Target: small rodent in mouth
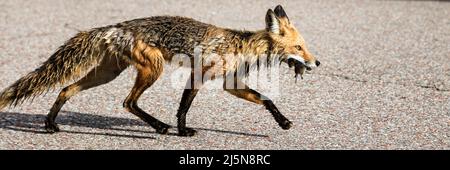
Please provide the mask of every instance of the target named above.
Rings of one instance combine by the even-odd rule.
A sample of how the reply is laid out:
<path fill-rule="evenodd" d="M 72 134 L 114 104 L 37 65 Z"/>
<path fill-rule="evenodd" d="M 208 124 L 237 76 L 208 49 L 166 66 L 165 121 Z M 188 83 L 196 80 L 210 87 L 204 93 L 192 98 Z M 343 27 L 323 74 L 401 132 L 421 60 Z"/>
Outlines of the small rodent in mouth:
<path fill-rule="evenodd" d="M 295 70 L 295 81 L 297 84 L 298 76 L 299 74 L 300 76 L 300 78 L 303 79 L 303 75 L 305 71 L 306 68 L 304 66 L 300 65 L 296 65 Z"/>
<path fill-rule="evenodd" d="M 294 67 L 295 75 L 295 81 L 296 83 L 298 79 L 298 75 L 300 75 L 301 79 L 303 79 L 303 75 L 305 71 L 307 68 L 307 66 L 306 66 L 302 63 L 294 59 L 291 58 L 287 60 L 287 62 L 290 68 Z"/>

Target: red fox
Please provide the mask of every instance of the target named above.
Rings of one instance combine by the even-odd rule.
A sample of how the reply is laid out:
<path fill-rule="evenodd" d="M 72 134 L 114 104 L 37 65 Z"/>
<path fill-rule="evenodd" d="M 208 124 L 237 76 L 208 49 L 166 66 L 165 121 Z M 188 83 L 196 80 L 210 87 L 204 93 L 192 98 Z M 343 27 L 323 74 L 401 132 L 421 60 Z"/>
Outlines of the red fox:
<path fill-rule="evenodd" d="M 123 103 L 124 108 L 144 121 L 154 128 L 158 134 L 166 134 L 171 126 L 164 123 L 143 111 L 137 104 L 142 93 L 158 79 L 162 72 L 165 61 L 170 62 L 176 54 L 185 54 L 186 58 L 193 61 L 196 57 L 194 48 L 200 47 L 203 53 L 215 53 L 225 62 L 230 61 L 237 62 L 241 61 L 246 68 L 258 65 L 258 56 L 267 54 L 269 57 L 276 58 L 281 62 L 287 63 L 290 67 L 295 66 L 296 75 L 303 75 L 304 72 L 320 65 L 319 61 L 308 51 L 303 38 L 291 22 L 283 8 L 279 4 L 274 10 L 268 9 L 265 18 L 266 28 L 259 31 L 242 31 L 223 28 L 200 22 L 190 18 L 174 16 L 159 16 L 137 19 L 80 32 L 63 44 L 39 68 L 19 79 L 0 94 L 0 109 L 10 106 L 16 106 L 31 97 L 37 96 L 49 90 L 72 80 L 79 80 L 74 83 L 62 89 L 49 112 L 45 121 L 45 128 L 50 134 L 59 131 L 59 126 L 54 122 L 64 103 L 79 92 L 110 82 L 129 66 L 132 65 L 137 71 L 137 76 L 133 87 Z M 282 129 L 289 129 L 293 124 L 284 116 L 280 112 L 271 100 L 249 87 L 242 81 L 235 77 L 233 89 L 224 85 L 224 90 L 235 96 L 264 106 L 272 115 Z M 194 129 L 186 127 L 186 115 L 197 93 L 206 80 L 198 81 L 194 79 L 195 72 L 191 71 L 191 78 L 187 83 L 183 93 L 177 115 L 178 136 L 192 136 L 197 133 Z M 235 74 L 239 64 L 235 64 L 214 70 L 215 74 L 226 76 Z M 211 65 L 200 67 L 200 73 L 204 74 L 212 69 Z M 238 59 L 224 54 L 234 54 L 245 60 Z M 89 72 L 82 78 L 84 72 Z"/>

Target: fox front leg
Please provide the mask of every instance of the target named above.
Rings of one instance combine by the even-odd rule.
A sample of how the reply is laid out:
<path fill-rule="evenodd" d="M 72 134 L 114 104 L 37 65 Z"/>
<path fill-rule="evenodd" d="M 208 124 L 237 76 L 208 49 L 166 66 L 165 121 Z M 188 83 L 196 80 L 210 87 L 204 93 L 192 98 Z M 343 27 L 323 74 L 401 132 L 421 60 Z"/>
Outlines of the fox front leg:
<path fill-rule="evenodd" d="M 276 121 L 282 129 L 287 130 L 291 128 L 292 126 L 292 122 L 290 121 L 284 116 L 281 113 L 274 104 L 271 100 L 264 100 L 263 103 L 266 108 L 273 116 Z"/>
<path fill-rule="evenodd" d="M 195 76 L 193 76 L 197 73 L 193 71 L 190 76 L 190 78 L 187 82 L 184 90 L 182 96 L 179 108 L 177 112 L 177 120 L 178 118 L 177 124 L 179 136 L 193 136 L 197 133 L 194 129 L 186 127 L 186 115 L 195 97 L 200 89 L 203 85 L 203 83 L 201 80 L 197 80 Z"/>
<path fill-rule="evenodd" d="M 183 93 L 179 108 L 177 113 L 177 117 L 178 121 L 177 124 L 179 136 L 193 136 L 197 133 L 196 132 L 194 129 L 186 127 L 186 115 L 192 103 L 192 102 L 199 90 L 200 89 L 185 89 Z"/>
<path fill-rule="evenodd" d="M 235 82 L 241 85 L 235 87 L 244 87 L 243 89 L 227 88 L 226 88 L 224 84 L 224 90 L 237 97 L 257 104 L 264 105 L 267 110 L 271 113 L 275 120 L 279 125 L 282 129 L 287 130 L 291 128 L 292 126 L 292 122 L 290 121 L 283 115 L 281 113 L 275 105 L 270 99 L 265 96 L 254 90 L 249 88 L 249 87 L 238 80 Z"/>

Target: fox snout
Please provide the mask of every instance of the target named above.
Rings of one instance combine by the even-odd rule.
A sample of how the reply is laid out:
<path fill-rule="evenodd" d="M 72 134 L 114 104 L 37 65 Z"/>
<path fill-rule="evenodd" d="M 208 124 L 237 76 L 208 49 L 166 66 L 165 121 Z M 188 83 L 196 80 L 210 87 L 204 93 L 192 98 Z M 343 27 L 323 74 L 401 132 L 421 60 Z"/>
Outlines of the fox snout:
<path fill-rule="evenodd" d="M 304 60 L 307 67 L 309 67 L 309 69 L 307 68 L 308 71 L 312 69 L 310 68 L 314 68 L 317 67 L 321 64 L 319 60 L 313 55 L 308 52 L 305 52 L 302 57 Z"/>
<path fill-rule="evenodd" d="M 312 68 L 320 66 L 320 64 L 321 64 L 319 60 L 315 60 L 313 61 L 309 62 L 311 61 L 306 62 L 305 66 L 308 71 L 312 70 Z"/>
<path fill-rule="evenodd" d="M 315 63 L 317 67 L 321 65 L 319 64 L 321 64 L 319 60 L 316 60 Z"/>

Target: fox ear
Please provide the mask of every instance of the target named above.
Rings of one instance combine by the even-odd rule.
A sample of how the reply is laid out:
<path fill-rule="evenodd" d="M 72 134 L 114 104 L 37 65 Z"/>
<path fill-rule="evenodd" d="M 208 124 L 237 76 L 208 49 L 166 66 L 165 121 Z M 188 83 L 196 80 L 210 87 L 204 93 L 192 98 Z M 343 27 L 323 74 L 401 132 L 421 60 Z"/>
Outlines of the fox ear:
<path fill-rule="evenodd" d="M 266 30 L 273 33 L 278 34 L 280 33 L 280 22 L 278 18 L 277 18 L 275 14 L 272 10 L 273 9 L 269 9 L 267 12 L 265 20 L 266 22 Z"/>
<path fill-rule="evenodd" d="M 289 22 L 289 19 L 286 13 L 281 5 L 277 5 L 274 10 L 275 15 L 279 18 L 286 18 Z"/>

